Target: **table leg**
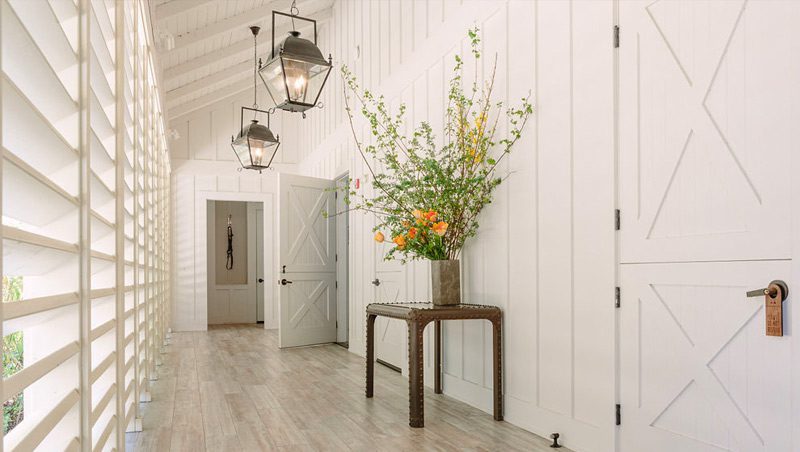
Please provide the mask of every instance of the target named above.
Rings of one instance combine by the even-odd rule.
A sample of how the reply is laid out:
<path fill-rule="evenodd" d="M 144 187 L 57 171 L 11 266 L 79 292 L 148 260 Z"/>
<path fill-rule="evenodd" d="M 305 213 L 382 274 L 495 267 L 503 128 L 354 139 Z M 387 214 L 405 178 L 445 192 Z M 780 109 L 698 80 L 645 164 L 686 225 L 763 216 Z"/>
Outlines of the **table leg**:
<path fill-rule="evenodd" d="M 369 398 L 373 397 L 374 364 L 374 327 L 376 315 L 368 314 L 366 321 L 367 336 L 366 343 L 366 397 Z"/>
<path fill-rule="evenodd" d="M 434 353 L 435 357 L 434 364 L 434 370 L 435 374 L 434 379 L 434 393 L 439 394 L 443 394 L 442 385 L 442 374 L 443 370 L 442 365 L 442 348 L 441 325 L 441 320 L 435 320 L 435 342 Z"/>
<path fill-rule="evenodd" d="M 503 399 L 502 376 L 502 319 L 492 320 L 493 330 L 493 383 L 494 405 L 494 419 L 497 421 L 503 421 Z"/>
<path fill-rule="evenodd" d="M 409 422 L 410 427 L 419 428 L 424 427 L 424 388 L 423 365 L 423 333 L 425 325 L 421 322 L 416 320 L 408 320 L 409 336 Z"/>

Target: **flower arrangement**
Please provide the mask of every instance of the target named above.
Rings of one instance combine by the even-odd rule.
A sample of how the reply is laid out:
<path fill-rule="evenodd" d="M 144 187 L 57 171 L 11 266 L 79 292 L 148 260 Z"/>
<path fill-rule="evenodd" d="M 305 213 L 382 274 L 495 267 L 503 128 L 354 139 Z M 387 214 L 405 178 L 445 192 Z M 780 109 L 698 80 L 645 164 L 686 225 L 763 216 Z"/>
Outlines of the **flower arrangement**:
<path fill-rule="evenodd" d="M 491 202 L 495 190 L 508 175 L 507 171 L 499 175 L 498 164 L 508 155 L 519 138 L 533 109 L 528 97 L 521 99 L 520 105 L 504 108 L 503 104 L 492 100 L 496 66 L 496 58 L 490 75 L 483 84 L 479 83 L 477 69 L 481 56 L 478 29 L 474 28 L 468 32 L 475 69 L 475 82 L 466 84 L 462 78 L 464 61 L 457 55 L 449 85 L 442 142 L 437 139 L 429 122 L 421 122 L 409 137 L 401 134 L 406 106 L 401 104 L 397 113 L 390 112 L 382 96 L 360 88 L 354 76 L 345 65 L 341 69 L 344 81 L 346 109 L 357 148 L 371 176 L 374 194 L 368 196 L 350 187 L 342 187 L 351 209 L 374 213 L 378 220 L 373 232 L 375 242 L 391 241 L 396 245 L 387 252 L 386 259 L 399 258 L 404 261 L 414 259 L 457 260 L 466 240 L 475 235 L 479 226 L 478 217 L 483 208 Z M 362 143 L 356 135 L 350 94 L 355 97 L 360 112 L 368 122 L 373 140 L 371 144 Z M 505 137 L 498 138 L 498 123 L 504 115 L 508 125 Z"/>

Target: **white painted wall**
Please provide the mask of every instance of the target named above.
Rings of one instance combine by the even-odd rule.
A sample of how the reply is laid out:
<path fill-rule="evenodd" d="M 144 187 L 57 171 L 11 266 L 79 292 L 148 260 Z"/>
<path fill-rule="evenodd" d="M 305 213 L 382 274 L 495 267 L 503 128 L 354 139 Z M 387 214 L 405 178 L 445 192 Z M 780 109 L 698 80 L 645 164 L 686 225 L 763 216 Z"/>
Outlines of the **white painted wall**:
<path fill-rule="evenodd" d="M 230 145 L 232 135 L 238 135 L 241 116 L 241 106 L 253 107 L 253 93 L 251 88 L 207 106 L 177 117 L 170 118 L 169 127 L 178 133 L 178 138 L 171 141 L 170 150 L 173 162 L 185 160 L 216 161 L 237 161 Z M 278 112 L 270 117 L 270 128 L 281 138 L 294 137 L 296 128 L 300 125 L 295 118 L 282 112 Z M 290 141 L 284 141 L 274 159 L 277 164 L 290 164 L 297 162 L 297 147 Z M 265 110 L 269 108 L 265 90 L 260 80 L 258 88 L 260 101 L 259 108 Z M 244 123 L 247 124 L 253 117 L 253 113 L 245 110 Z M 264 125 L 267 116 L 260 112 L 255 118 Z"/>
<path fill-rule="evenodd" d="M 475 23 L 481 28 L 485 57 L 478 73 L 485 74 L 495 52 L 498 56 L 496 91 L 500 98 L 515 100 L 533 91 L 536 116 L 506 165 L 514 174 L 497 192 L 495 201 L 482 217 L 479 235 L 470 242 L 464 254 L 464 297 L 468 302 L 500 305 L 505 313 L 505 390 L 506 420 L 542 435 L 558 431 L 567 445 L 581 451 L 612 450 L 614 413 L 614 167 L 613 5 L 611 1 L 580 2 L 512 0 L 508 1 L 393 0 L 380 2 L 340 1 L 335 4 L 333 21 L 320 31 L 321 49 L 334 55 L 335 63 L 347 63 L 366 87 L 384 95 L 391 104 L 407 103 L 413 124 L 424 120 L 441 129 L 447 82 L 455 54 L 467 52 L 466 30 Z M 311 111 L 298 136 L 300 173 L 329 179 L 347 171 L 359 178 L 366 173 L 353 147 L 350 129 L 344 116 L 339 73 L 334 73 L 323 95 L 324 109 Z M 490 412 L 491 408 L 491 331 L 489 325 L 474 321 L 448 323 L 445 336 L 445 393 Z M 350 350 L 364 354 L 364 306 L 373 301 L 376 254 L 371 232 L 372 218 L 357 213 L 351 216 Z M 428 268 L 422 263 L 404 267 L 400 292 L 413 301 L 428 297 Z M 432 381 L 429 365 L 425 381 Z"/>
<path fill-rule="evenodd" d="M 237 133 L 240 119 L 240 106 L 252 106 L 252 90 L 246 90 L 210 105 L 169 120 L 170 127 L 180 135 L 170 143 L 173 170 L 172 177 L 172 200 L 174 208 L 173 229 L 173 275 L 175 282 L 172 287 L 173 304 L 172 328 L 177 331 L 199 331 L 207 329 L 207 293 L 206 200 L 230 200 L 264 202 L 264 221 L 266 237 L 273 237 L 276 230 L 276 210 L 277 170 L 294 171 L 297 152 L 295 128 L 299 125 L 293 116 L 287 121 L 282 120 L 283 112 L 272 116 L 271 128 L 281 137 L 282 144 L 275 158 L 275 171 L 266 171 L 262 174 L 250 171 L 238 171 L 240 166 L 230 146 L 231 135 Z M 265 328 L 277 328 L 277 286 L 273 284 L 275 244 L 272 239 L 265 239 L 265 282 L 262 286 L 265 293 Z M 268 107 L 263 86 L 259 86 L 259 95 L 264 107 Z"/>
<path fill-rule="evenodd" d="M 208 324 L 207 309 L 207 240 L 206 201 L 211 200 L 230 200 L 264 202 L 264 223 L 265 227 L 264 258 L 266 280 L 262 287 L 265 292 L 265 328 L 277 328 L 277 287 L 269 276 L 275 274 L 275 233 L 276 229 L 275 200 L 277 175 L 272 173 L 236 173 L 236 163 L 185 161 L 179 162 L 172 175 L 173 235 L 173 245 L 172 328 L 177 331 L 201 331 L 206 329 Z"/>

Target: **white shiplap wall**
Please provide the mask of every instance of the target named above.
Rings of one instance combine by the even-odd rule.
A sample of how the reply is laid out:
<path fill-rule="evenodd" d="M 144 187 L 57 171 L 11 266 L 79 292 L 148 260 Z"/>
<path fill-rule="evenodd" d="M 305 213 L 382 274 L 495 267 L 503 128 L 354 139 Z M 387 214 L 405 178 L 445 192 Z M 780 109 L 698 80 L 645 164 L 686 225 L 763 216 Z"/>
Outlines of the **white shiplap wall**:
<path fill-rule="evenodd" d="M 184 160 L 191 160 L 231 162 L 237 161 L 231 147 L 231 135 L 238 135 L 242 106 L 253 107 L 253 92 L 251 88 L 207 106 L 177 117 L 170 118 L 170 128 L 177 132 L 177 137 L 170 142 L 172 160 L 177 164 Z M 290 138 L 297 134 L 293 131 L 299 126 L 294 116 L 282 112 L 278 112 L 270 116 L 270 127 L 282 140 L 282 144 L 275 158 L 276 167 L 287 169 L 284 165 L 297 162 L 297 148 Z M 258 79 L 259 108 L 266 110 L 270 108 L 263 83 Z M 259 113 L 255 118 L 263 125 L 266 121 L 266 115 Z M 252 112 L 245 111 L 244 122 L 246 125 L 253 116 Z"/>
<path fill-rule="evenodd" d="M 207 200 L 230 200 L 264 202 L 265 222 L 265 236 L 264 271 L 266 283 L 261 286 L 265 292 L 265 328 L 277 328 L 277 285 L 273 284 L 275 253 L 274 240 L 276 228 L 276 209 L 277 175 L 271 171 L 260 175 L 255 172 L 236 172 L 238 163 L 228 162 L 179 161 L 172 172 L 172 202 L 174 213 L 172 252 L 175 257 L 172 270 L 173 280 L 172 328 L 178 331 L 205 331 L 208 325 L 207 304 Z"/>
<path fill-rule="evenodd" d="M 441 128 L 446 89 L 454 54 L 468 52 L 467 29 L 474 24 L 481 28 L 485 56 L 478 77 L 488 72 L 493 54 L 498 56 L 497 96 L 514 101 L 532 91 L 536 114 L 507 164 L 514 175 L 498 190 L 495 201 L 482 216 L 480 234 L 469 243 L 463 257 L 464 296 L 469 302 L 500 305 L 505 311 L 505 395 L 507 420 L 542 435 L 560 431 L 564 443 L 578 450 L 612 450 L 614 428 L 614 227 L 614 52 L 612 44 L 613 2 L 528 1 L 391 0 L 378 2 L 336 1 L 332 23 L 321 31 L 321 48 L 332 53 L 337 64 L 348 63 L 364 86 L 385 96 L 391 104 L 407 103 L 412 123 L 429 120 L 435 128 Z M 365 171 L 355 151 L 343 108 L 339 72 L 334 73 L 323 95 L 324 109 L 311 111 L 298 136 L 300 173 L 329 179 L 346 172 L 363 180 Z M 445 393 L 488 411 L 491 407 L 491 329 L 480 322 L 453 322 L 446 326 Z M 374 300 L 376 257 L 370 218 L 356 213 L 351 218 L 350 350 L 364 354 L 364 306 Z M 415 300 L 428 296 L 428 269 L 422 263 L 404 267 L 400 292 Z"/>
<path fill-rule="evenodd" d="M 231 135 L 237 133 L 239 128 L 241 106 L 253 106 L 252 90 L 247 90 L 170 120 L 170 127 L 179 134 L 172 139 L 170 148 L 173 170 L 171 183 L 175 218 L 173 225 L 173 251 L 176 257 L 173 267 L 173 274 L 176 282 L 173 287 L 173 328 L 177 331 L 197 331 L 207 329 L 206 242 L 206 199 L 265 202 L 265 226 L 274 225 L 277 171 L 295 172 L 297 151 L 295 130 L 302 120 L 298 117 L 279 112 L 271 116 L 270 128 L 281 138 L 281 144 L 274 161 L 275 171 L 269 170 L 259 174 L 253 171 L 239 171 L 240 166 L 231 147 Z M 272 284 L 264 284 L 266 305 L 265 314 L 265 328 L 277 328 L 277 307 L 274 303 L 278 294 Z M 265 281 L 272 281 L 271 263 L 268 258 L 274 254 L 274 248 L 269 241 L 269 249 L 265 250 Z M 267 96 L 262 82 L 258 80 L 260 108 L 268 110 Z M 253 114 L 246 113 L 244 120 L 249 121 Z M 265 117 L 260 113 L 258 119 L 263 123 Z M 268 210 L 267 204 L 271 202 L 273 207 Z"/>

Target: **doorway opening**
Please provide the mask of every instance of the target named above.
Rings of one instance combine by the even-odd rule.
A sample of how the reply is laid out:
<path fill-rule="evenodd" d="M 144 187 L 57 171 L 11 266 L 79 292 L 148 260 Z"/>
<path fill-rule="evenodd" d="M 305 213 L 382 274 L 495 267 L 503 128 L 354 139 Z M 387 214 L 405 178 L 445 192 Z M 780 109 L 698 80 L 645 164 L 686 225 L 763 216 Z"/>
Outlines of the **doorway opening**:
<path fill-rule="evenodd" d="M 263 221 L 264 207 L 262 202 L 207 200 L 207 295 L 208 325 L 225 324 L 247 324 L 264 323 L 264 226 Z"/>
<path fill-rule="evenodd" d="M 349 274 L 348 270 L 349 264 L 349 213 L 347 213 L 348 205 L 344 195 L 337 190 L 335 194 L 336 220 L 336 278 L 337 312 L 337 344 L 349 349 L 349 304 L 348 300 L 349 290 Z M 337 189 L 341 187 L 349 187 L 349 174 L 345 173 L 335 180 L 335 185 Z"/>

